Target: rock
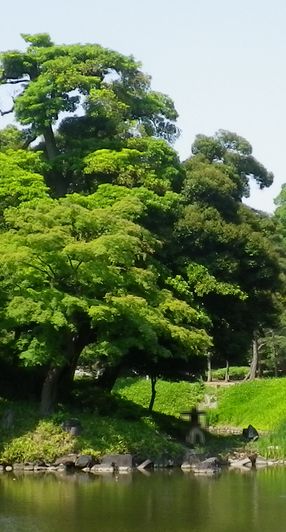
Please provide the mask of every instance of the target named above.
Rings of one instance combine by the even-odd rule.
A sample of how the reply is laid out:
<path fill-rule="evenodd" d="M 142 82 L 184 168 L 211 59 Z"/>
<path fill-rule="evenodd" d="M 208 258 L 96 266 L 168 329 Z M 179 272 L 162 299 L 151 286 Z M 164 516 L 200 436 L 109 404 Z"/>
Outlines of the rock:
<path fill-rule="evenodd" d="M 5 468 L 6 473 L 7 472 L 9 472 L 13 471 L 13 467 L 11 465 L 7 465 Z"/>
<path fill-rule="evenodd" d="M 219 465 L 219 462 L 217 457 L 211 457 L 207 459 L 206 459 L 199 463 L 191 466 L 191 470 L 196 474 L 200 474 L 211 475 L 219 472 L 221 469 Z"/>
<path fill-rule="evenodd" d="M 33 471 L 34 469 L 34 465 L 32 464 L 25 464 L 24 467 L 24 471 Z"/>
<path fill-rule="evenodd" d="M 199 463 L 202 461 L 203 455 L 197 452 L 193 449 L 190 449 L 186 451 L 183 461 L 184 463 L 188 463 L 190 465 L 194 465 Z"/>
<path fill-rule="evenodd" d="M 102 457 L 101 464 L 103 466 L 120 468 L 121 467 L 127 467 L 132 468 L 133 463 L 133 459 L 131 454 L 116 454 L 112 455 L 106 455 Z"/>
<path fill-rule="evenodd" d="M 230 467 L 235 468 L 242 469 L 240 468 L 250 467 L 252 466 L 251 462 L 247 456 L 246 458 L 234 459 L 229 459 L 229 463 Z"/>
<path fill-rule="evenodd" d="M 146 459 L 146 460 L 142 462 L 142 463 L 137 466 L 138 471 L 139 470 L 143 470 L 147 468 L 153 467 L 154 464 L 153 463 L 150 459 Z"/>
<path fill-rule="evenodd" d="M 118 473 L 121 474 L 127 474 L 131 473 L 132 469 L 131 467 L 126 466 L 126 467 L 124 466 L 120 466 L 118 469 Z"/>
<path fill-rule="evenodd" d="M 90 455 L 81 455 L 76 459 L 75 463 L 75 467 L 79 469 L 88 468 L 92 467 L 94 464 L 94 460 L 92 456 Z"/>
<path fill-rule="evenodd" d="M 36 472 L 40 472 L 45 471 L 47 470 L 47 466 L 35 465 L 34 467 L 34 471 Z"/>
<path fill-rule="evenodd" d="M 76 461 L 78 457 L 77 456 L 76 454 L 69 454 L 58 458 L 55 461 L 52 465 L 57 466 L 62 465 L 60 464 L 70 467 L 75 466 Z"/>
<path fill-rule="evenodd" d="M 247 428 L 243 429 L 242 434 L 244 438 L 248 441 L 256 441 L 259 437 L 259 435 L 256 429 L 251 425 L 250 424 Z"/>
<path fill-rule="evenodd" d="M 189 471 L 193 468 L 192 467 L 190 463 L 185 461 L 185 462 L 182 463 L 181 468 L 184 471 Z"/>
<path fill-rule="evenodd" d="M 77 419 L 68 419 L 61 424 L 62 429 L 67 432 L 68 432 L 74 436 L 78 436 L 81 433 L 82 429 L 81 422 Z"/>
<path fill-rule="evenodd" d="M 114 471 L 114 467 L 110 465 L 99 464 L 95 464 L 90 470 L 90 472 L 94 474 L 109 473 L 113 473 Z"/>
<path fill-rule="evenodd" d="M 60 464 L 60 465 L 56 467 L 56 471 L 59 472 L 63 472 L 67 471 L 67 467 L 66 465 Z"/>
<path fill-rule="evenodd" d="M 25 465 L 24 463 L 14 463 L 13 465 L 13 469 L 16 471 L 20 471 L 22 470 L 23 472 Z"/>

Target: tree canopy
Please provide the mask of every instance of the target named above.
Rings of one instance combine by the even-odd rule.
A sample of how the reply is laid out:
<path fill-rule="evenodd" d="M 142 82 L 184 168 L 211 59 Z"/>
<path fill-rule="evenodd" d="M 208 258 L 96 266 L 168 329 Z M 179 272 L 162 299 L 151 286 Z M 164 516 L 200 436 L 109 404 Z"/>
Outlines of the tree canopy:
<path fill-rule="evenodd" d="M 251 144 L 237 134 L 221 130 L 213 136 L 197 135 L 190 158 L 182 164 L 172 145 L 178 134 L 175 106 L 168 96 L 152 90 L 150 80 L 136 60 L 95 44 L 55 45 L 47 34 L 22 35 L 27 45 L 26 51 L 8 51 L 1 54 L 0 81 L 2 85 L 17 88 L 11 108 L 1 110 L 2 115 L 13 113 L 16 123 L 0 131 L 0 315 L 2 330 L 0 365 L 10 365 L 22 371 L 30 367 L 41 384 L 42 410 L 47 413 L 52 409 L 57 393 L 64 395 L 70 388 L 78 363 L 101 369 L 101 384 L 112 383 L 122 369 L 157 375 L 167 373 L 175 378 L 180 369 L 190 370 L 211 351 L 217 360 L 246 360 L 253 337 L 260 331 L 273 326 L 277 317 L 277 292 L 281 291 L 281 254 L 273 236 L 279 224 L 268 216 L 244 205 L 242 199 L 249 193 L 249 179 L 255 179 L 261 188 L 270 186 L 274 176 L 253 156 Z M 283 199 L 277 214 L 283 226 Z"/>

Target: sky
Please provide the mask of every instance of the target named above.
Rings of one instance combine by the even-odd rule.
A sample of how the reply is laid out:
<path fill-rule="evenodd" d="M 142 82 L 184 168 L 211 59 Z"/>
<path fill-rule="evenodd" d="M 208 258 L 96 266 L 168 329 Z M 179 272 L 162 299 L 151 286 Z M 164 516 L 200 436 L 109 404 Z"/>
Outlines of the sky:
<path fill-rule="evenodd" d="M 286 180 L 286 158 L 284 152 L 286 137 L 286 7 L 285 0 L 193 0 L 79 0 L 50 0 L 43 2 L 36 0 L 0 0 L 1 27 L 0 38 L 0 50 L 23 49 L 24 45 L 19 33 L 35 33 L 48 32 L 55 43 L 97 43 L 135 57 L 142 62 L 143 71 L 152 76 L 152 88 L 165 93 L 172 97 L 179 115 L 178 125 L 182 133 L 175 146 L 183 160 L 188 157 L 196 134 L 212 135 L 219 129 L 228 129 L 244 137 L 253 145 L 253 155 L 269 169 L 274 172 L 275 178 L 271 188 L 259 191 L 256 185 L 251 187 L 251 195 L 247 202 L 252 207 L 270 212 L 274 209 L 273 199 L 278 195 L 282 185 Z M 6 124 L 3 117 L 0 121 L 0 128 Z"/>

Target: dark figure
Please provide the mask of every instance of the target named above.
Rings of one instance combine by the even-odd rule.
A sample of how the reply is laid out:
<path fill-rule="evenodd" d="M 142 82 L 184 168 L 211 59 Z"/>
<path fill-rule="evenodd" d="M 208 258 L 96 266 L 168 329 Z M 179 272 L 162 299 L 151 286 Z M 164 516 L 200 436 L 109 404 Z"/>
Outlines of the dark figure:
<path fill-rule="evenodd" d="M 186 442 L 194 446 L 198 439 L 199 443 L 199 444 L 204 445 L 205 443 L 205 437 L 200 425 L 199 416 L 204 413 L 202 412 L 197 410 L 194 406 L 190 412 L 182 412 L 183 415 L 188 415 L 189 417 L 190 423 L 190 427 L 191 427 L 186 437 Z"/>

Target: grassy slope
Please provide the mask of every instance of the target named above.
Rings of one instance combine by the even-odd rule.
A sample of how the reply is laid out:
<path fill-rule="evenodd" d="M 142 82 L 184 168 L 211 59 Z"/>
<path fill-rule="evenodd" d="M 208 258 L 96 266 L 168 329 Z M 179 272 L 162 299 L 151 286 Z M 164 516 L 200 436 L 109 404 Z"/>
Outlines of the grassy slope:
<path fill-rule="evenodd" d="M 204 391 L 204 386 L 198 383 L 191 384 L 185 381 L 177 382 L 170 382 L 159 380 L 156 385 L 156 397 L 154 405 L 154 412 L 157 412 L 168 415 L 178 417 L 180 416 L 180 412 L 189 410 L 203 399 Z M 145 408 L 148 408 L 151 390 L 151 385 L 149 380 L 138 378 L 126 378 L 124 379 L 119 379 L 113 391 L 119 395 L 119 396 L 135 403 Z"/>
<path fill-rule="evenodd" d="M 16 462 L 40 460 L 53 461 L 56 457 L 69 452 L 89 453 L 98 456 L 108 453 L 122 453 L 129 452 L 143 459 L 149 457 L 153 459 L 180 456 L 183 451 L 182 445 L 176 442 L 172 435 L 182 440 L 186 430 L 185 423 L 172 416 L 179 416 L 180 411 L 188 409 L 199 401 L 203 393 L 201 386 L 184 383 L 174 383 L 158 382 L 158 390 L 155 405 L 156 412 L 153 417 L 149 416 L 147 409 L 150 397 L 150 383 L 143 379 L 123 379 L 117 385 L 113 396 L 99 396 L 88 383 L 83 383 L 76 393 L 76 403 L 81 402 L 82 408 L 63 409 L 48 420 L 40 420 L 38 413 L 38 405 L 10 402 L 0 399 L 0 419 L 5 418 L 5 411 L 13 410 L 13 424 L 7 429 L 2 422 L 0 444 L 0 462 Z M 62 431 L 60 426 L 62 421 L 74 417 L 80 419 L 83 428 L 82 433 L 77 439 Z"/>
<path fill-rule="evenodd" d="M 75 395 L 77 405 L 81 402 L 81 407 L 76 406 L 67 410 L 63 408 L 49 420 L 41 420 L 38 415 L 38 405 L 11 403 L 0 399 L 0 420 L 2 419 L 0 446 L 0 459 L 4 462 L 43 460 L 50 461 L 67 452 L 91 453 L 100 456 L 106 453 L 121 452 L 130 452 L 142 458 L 173 457 L 182 454 L 182 446 L 173 439 L 177 438 L 183 443 L 188 425 L 179 419 L 180 412 L 188 409 L 201 401 L 204 391 L 200 384 L 190 384 L 185 382 L 173 383 L 161 381 L 157 382 L 157 395 L 154 407 L 154 415 L 149 417 L 147 409 L 150 397 L 150 382 L 143 379 L 121 379 L 117 384 L 112 396 L 99 396 L 94 393 L 94 386 L 83 383 Z M 259 430 L 272 430 L 271 435 L 259 439 L 256 445 L 261 455 L 273 457 L 286 457 L 286 379 L 270 379 L 266 380 L 239 384 L 218 391 L 219 405 L 218 409 L 210 412 L 210 422 L 215 424 L 244 427 L 251 423 Z M 75 439 L 60 429 L 61 421 L 75 416 L 80 419 L 83 429 L 81 436 Z M 221 438 L 216 440 L 210 435 L 207 440 L 207 446 L 211 447 L 217 444 L 217 449 L 229 448 L 241 443 Z M 7 428 L 3 422 L 7 409 L 13 409 L 13 425 Z"/>
<path fill-rule="evenodd" d="M 280 378 L 278 379 L 268 379 L 246 383 L 242 383 L 225 389 L 218 392 L 218 409 L 210 413 L 210 422 L 220 425 L 246 427 L 251 424 L 257 429 L 269 431 L 269 435 L 261 437 L 253 446 L 264 456 L 272 458 L 286 458 L 286 378 Z"/>
<path fill-rule="evenodd" d="M 286 419 L 286 378 L 268 379 L 246 383 L 242 383 L 218 391 L 218 409 L 210 415 L 210 419 L 221 425 L 226 425 L 244 427 L 250 424 L 254 425 L 257 429 L 266 430 L 270 430 L 277 429 Z"/>

